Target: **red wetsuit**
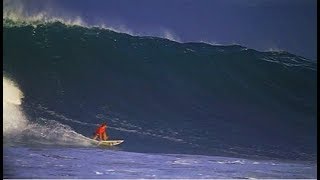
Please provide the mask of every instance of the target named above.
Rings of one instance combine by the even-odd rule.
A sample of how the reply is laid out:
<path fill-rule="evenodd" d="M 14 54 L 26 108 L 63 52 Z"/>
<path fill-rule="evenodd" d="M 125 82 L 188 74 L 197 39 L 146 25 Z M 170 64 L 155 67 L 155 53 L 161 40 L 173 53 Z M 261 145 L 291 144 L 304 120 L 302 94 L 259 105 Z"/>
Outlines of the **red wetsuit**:
<path fill-rule="evenodd" d="M 96 131 L 96 134 L 102 134 L 102 133 L 106 132 L 106 126 L 99 126 Z"/>

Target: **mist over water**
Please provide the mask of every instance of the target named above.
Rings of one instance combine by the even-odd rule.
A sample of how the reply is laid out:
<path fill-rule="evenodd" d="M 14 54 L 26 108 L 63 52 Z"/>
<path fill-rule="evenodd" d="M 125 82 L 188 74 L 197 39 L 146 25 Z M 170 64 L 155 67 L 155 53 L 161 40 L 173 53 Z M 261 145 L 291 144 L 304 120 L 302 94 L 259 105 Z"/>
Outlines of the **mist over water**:
<path fill-rule="evenodd" d="M 103 29 L 111 30 L 116 32 L 129 34 L 135 36 L 153 36 L 165 38 L 174 41 L 181 42 L 180 38 L 173 32 L 167 28 L 158 28 L 155 30 L 148 32 L 140 32 L 134 31 L 123 24 L 119 24 L 115 25 L 105 21 L 97 20 L 93 22 L 89 23 L 87 19 L 76 13 L 70 13 L 66 12 L 60 7 L 56 7 L 55 4 L 48 1 L 42 4 L 42 10 L 30 8 L 25 1 L 17 0 L 6 0 L 3 2 L 4 8 L 3 15 L 4 19 L 11 20 L 17 22 L 21 22 L 25 24 L 30 24 L 36 26 L 45 23 L 61 22 L 66 25 L 72 26 L 74 25 L 91 28 L 92 27 Z"/>
<path fill-rule="evenodd" d="M 27 120 L 20 106 L 23 96 L 23 94 L 15 83 L 7 78 L 3 77 L 3 130 L 4 136 L 12 135 L 16 135 L 22 132 L 24 130 L 27 125 Z"/>

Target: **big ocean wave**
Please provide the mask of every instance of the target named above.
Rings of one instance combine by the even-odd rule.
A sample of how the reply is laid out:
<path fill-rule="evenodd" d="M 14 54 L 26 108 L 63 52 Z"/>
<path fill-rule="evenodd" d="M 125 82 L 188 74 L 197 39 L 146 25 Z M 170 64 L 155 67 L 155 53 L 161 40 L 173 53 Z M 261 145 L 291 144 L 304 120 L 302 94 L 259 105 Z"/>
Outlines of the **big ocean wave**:
<path fill-rule="evenodd" d="M 76 145 L 87 146 L 97 124 L 103 121 L 108 121 L 110 138 L 122 138 L 127 141 L 122 145 L 126 150 L 144 152 L 159 152 L 251 157 L 258 158 L 270 158 L 316 160 L 316 84 L 317 64 L 302 57 L 285 52 L 261 52 L 238 45 L 220 46 L 203 43 L 182 43 L 161 38 L 148 36 L 134 36 L 101 27 L 88 27 L 81 24 L 67 23 L 59 19 L 51 21 L 36 21 L 30 22 L 12 18 L 4 18 L 3 36 L 4 40 L 3 85 L 4 91 L 4 133 L 6 142 L 30 144 Z"/>

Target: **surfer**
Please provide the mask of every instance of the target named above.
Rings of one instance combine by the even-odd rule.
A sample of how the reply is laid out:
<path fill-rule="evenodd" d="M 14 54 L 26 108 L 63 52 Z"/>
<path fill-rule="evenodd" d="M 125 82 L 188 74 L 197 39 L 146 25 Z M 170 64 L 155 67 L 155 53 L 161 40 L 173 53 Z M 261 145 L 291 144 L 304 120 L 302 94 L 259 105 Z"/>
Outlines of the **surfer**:
<path fill-rule="evenodd" d="M 99 140 L 102 141 L 102 140 L 105 141 L 109 138 L 106 133 L 107 124 L 106 123 L 102 123 L 96 130 L 95 134 L 94 132 L 94 138 L 92 139 L 96 140 L 99 136 Z"/>

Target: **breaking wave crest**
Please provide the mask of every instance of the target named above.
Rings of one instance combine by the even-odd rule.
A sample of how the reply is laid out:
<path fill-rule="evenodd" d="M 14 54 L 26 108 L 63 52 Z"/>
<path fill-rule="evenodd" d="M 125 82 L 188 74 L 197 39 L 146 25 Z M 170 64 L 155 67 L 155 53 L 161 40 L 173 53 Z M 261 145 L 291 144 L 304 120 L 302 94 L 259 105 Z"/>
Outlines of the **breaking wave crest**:
<path fill-rule="evenodd" d="M 20 26 L 31 25 L 35 27 L 43 24 L 60 22 L 61 23 L 68 26 L 78 26 L 88 28 L 96 28 L 114 31 L 114 32 L 123 33 L 133 36 L 148 36 L 164 38 L 173 41 L 178 42 L 182 42 L 180 37 L 178 35 L 167 28 L 157 28 L 159 29 L 152 32 L 141 32 L 135 31 L 129 28 L 125 24 L 117 25 L 113 25 L 109 23 L 102 21 L 98 21 L 90 23 L 84 18 L 77 14 L 72 14 L 58 11 L 51 7 L 54 4 L 47 5 L 48 7 L 40 11 L 30 10 L 26 7 L 25 2 L 17 0 L 5 0 L 3 3 L 4 7 L 3 16 L 3 20 L 4 26 Z"/>
<path fill-rule="evenodd" d="M 3 78 L 3 132 L 5 136 L 11 135 L 15 133 L 20 133 L 22 129 L 24 129 L 27 125 L 27 120 L 25 116 L 20 107 L 23 96 L 23 94 L 18 87 L 14 82 L 6 78 Z"/>

